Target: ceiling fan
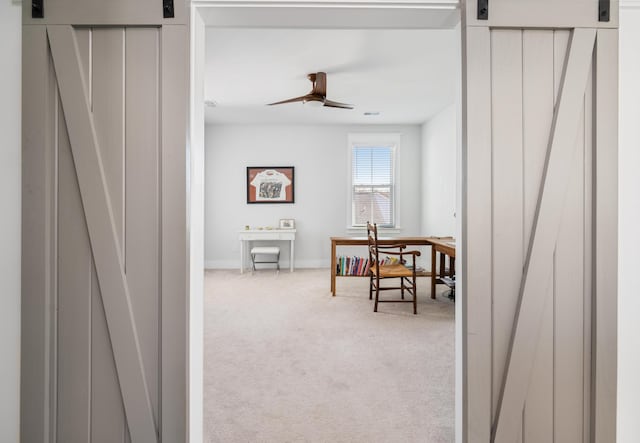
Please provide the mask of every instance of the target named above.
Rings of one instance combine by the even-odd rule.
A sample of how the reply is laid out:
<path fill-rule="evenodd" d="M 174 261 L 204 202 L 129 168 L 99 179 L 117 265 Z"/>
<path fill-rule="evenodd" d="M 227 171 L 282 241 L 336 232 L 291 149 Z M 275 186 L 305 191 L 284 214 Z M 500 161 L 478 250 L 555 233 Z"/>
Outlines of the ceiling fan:
<path fill-rule="evenodd" d="M 310 103 L 314 102 L 326 107 L 329 107 L 345 109 L 353 109 L 353 105 L 336 102 L 326 98 L 326 72 L 319 72 L 315 73 L 307 74 L 307 78 L 312 82 L 313 86 L 312 91 L 306 95 L 269 104 L 269 106 L 296 102 Z"/>

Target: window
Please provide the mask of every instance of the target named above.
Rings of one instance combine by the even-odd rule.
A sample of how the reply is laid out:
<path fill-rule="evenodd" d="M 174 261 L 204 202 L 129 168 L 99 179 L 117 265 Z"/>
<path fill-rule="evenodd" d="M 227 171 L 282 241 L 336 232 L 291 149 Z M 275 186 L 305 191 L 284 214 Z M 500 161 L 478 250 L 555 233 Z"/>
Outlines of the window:
<path fill-rule="evenodd" d="M 381 142 L 376 143 L 374 139 L 364 143 L 359 141 L 354 137 L 350 144 L 351 152 L 351 187 L 350 191 L 351 209 L 351 226 L 356 227 L 365 226 L 367 221 L 380 225 L 378 226 L 391 228 L 396 226 L 395 175 L 394 171 L 396 147 L 397 143 Z M 379 141 L 388 139 L 379 137 Z"/>

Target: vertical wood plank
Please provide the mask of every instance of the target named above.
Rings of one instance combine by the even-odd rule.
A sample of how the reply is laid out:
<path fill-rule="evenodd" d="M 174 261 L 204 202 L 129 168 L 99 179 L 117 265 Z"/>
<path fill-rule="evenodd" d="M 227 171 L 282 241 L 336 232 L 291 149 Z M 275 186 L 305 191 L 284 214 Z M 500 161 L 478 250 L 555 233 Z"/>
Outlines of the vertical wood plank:
<path fill-rule="evenodd" d="M 92 86 L 92 29 L 88 27 L 75 28 L 75 31 L 81 63 L 82 71 L 86 82 L 83 86 L 86 94 L 90 101 L 90 107 L 92 107 L 92 99 L 93 95 Z"/>
<path fill-rule="evenodd" d="M 591 408 L 592 384 L 591 380 L 592 356 L 592 323 L 594 278 L 593 237 L 593 217 L 594 213 L 593 197 L 594 179 L 593 166 L 594 144 L 594 119 L 594 97 L 593 88 L 587 88 L 585 93 L 584 156 L 584 214 L 583 218 L 584 222 L 583 234 L 584 254 L 583 268 L 584 286 L 583 303 L 584 307 L 583 318 L 584 329 L 583 334 L 583 367 L 584 373 L 583 400 L 583 428 L 584 442 L 591 442 L 591 427 L 592 423 Z M 594 86 L 593 65 L 586 84 Z"/>
<path fill-rule="evenodd" d="M 125 78 L 127 93 L 125 102 L 126 112 L 126 203 L 126 272 L 131 294 L 132 307 L 137 321 L 138 331 L 154 417 L 158 420 L 159 362 L 159 338 L 160 294 L 159 290 L 160 270 L 159 224 L 160 220 L 158 117 L 159 113 L 159 32 L 157 28 L 131 28 L 126 30 L 125 63 L 126 69 Z"/>
<path fill-rule="evenodd" d="M 525 400 L 533 362 L 533 357 L 529 350 L 535 347 L 544 310 L 544 299 L 538 295 L 547 291 L 550 280 L 548 261 L 553 254 L 556 239 L 561 220 L 561 214 L 568 182 L 566 171 L 570 166 L 574 155 L 578 123 L 578 116 L 584 102 L 584 94 L 595 41 L 595 29 L 575 29 L 572 33 L 571 47 L 566 65 L 560 97 L 555 114 L 543 184 L 530 245 L 520 291 L 520 299 L 508 357 L 508 365 L 496 423 L 495 438 L 496 442 L 512 442 L 519 429 L 517 425 L 519 412 Z"/>
<path fill-rule="evenodd" d="M 536 355 L 532 369 L 531 380 L 525 402 L 524 421 L 523 425 L 524 429 L 524 442 L 544 442 L 553 441 L 553 422 L 554 414 L 553 395 L 554 389 L 553 368 L 554 364 L 553 341 L 553 323 L 554 319 L 553 298 L 553 289 L 551 286 L 547 291 L 538 345 L 536 351 Z"/>
<path fill-rule="evenodd" d="M 524 185 L 524 234 L 523 241 L 524 251 L 529 245 L 543 173 L 554 109 L 554 33 L 550 30 L 525 30 L 523 34 L 523 139 L 524 161 L 522 166 Z M 542 325 L 525 406 L 523 429 L 525 442 L 535 442 L 552 441 L 553 419 L 553 301 L 550 289 L 544 297 L 547 297 Z"/>
<path fill-rule="evenodd" d="M 63 442 L 85 442 L 90 440 L 91 388 L 91 252 L 76 173 L 69 140 L 65 115 L 60 107 L 59 114 L 58 136 L 59 156 L 59 187 L 58 260 L 58 349 L 57 440 Z"/>
<path fill-rule="evenodd" d="M 121 34 L 117 28 L 98 29 L 79 28 L 76 32 L 81 63 L 85 77 L 85 89 L 96 120 L 96 132 L 101 150 L 101 156 L 105 163 L 105 171 L 110 189 L 118 190 L 122 174 L 122 167 L 117 168 L 122 156 L 123 146 L 119 140 L 123 132 L 120 98 L 124 92 L 124 85 L 120 76 L 112 74 L 111 67 L 118 73 L 122 68 L 120 61 L 122 57 Z M 101 293 L 94 264 L 92 268 L 92 399 L 92 443 L 117 441 L 117 429 L 124 429 L 124 410 Z M 111 201 L 116 208 L 120 208 L 122 203 L 117 192 L 112 192 Z"/>
<path fill-rule="evenodd" d="M 595 147 L 595 252 L 595 374 L 594 415 L 595 426 L 593 438 L 597 441 L 616 441 L 617 332 L 617 266 L 618 162 L 617 134 L 618 122 L 618 97 L 617 93 L 618 75 L 618 30 L 599 30 L 597 35 L 595 80 L 596 84 Z"/>
<path fill-rule="evenodd" d="M 187 132 L 189 81 L 188 72 L 189 32 L 186 26 L 162 26 L 161 33 L 161 135 L 162 154 L 161 159 L 162 181 L 161 191 L 162 221 L 162 281 L 161 294 L 162 353 L 161 430 L 162 441 L 182 441 L 186 439 L 187 384 L 188 368 L 187 322 L 189 283 L 188 277 L 189 261 L 187 227 L 187 156 L 185 151 Z"/>
<path fill-rule="evenodd" d="M 556 388 L 554 394 L 554 441 L 570 442 L 582 442 L 583 394 L 583 331 L 584 290 L 583 286 L 584 238 L 584 169 L 584 104 L 581 108 L 574 160 L 566 172 L 570 177 L 556 246 L 555 261 L 554 308 L 555 312 L 554 339 L 555 365 L 553 378 Z"/>
<path fill-rule="evenodd" d="M 47 106 L 50 117 L 47 121 L 46 127 L 51 146 L 47 154 L 47 178 L 51 188 L 47 192 L 47 213 L 50 224 L 48 230 L 49 238 L 46 256 L 50 264 L 47 270 L 49 286 L 51 292 L 48 298 L 48 312 L 45 318 L 45 325 L 47 332 L 49 346 L 46 356 L 49 367 L 47 374 L 49 378 L 49 386 L 47 398 L 49 411 L 45 419 L 49 428 L 48 434 L 50 439 L 54 439 L 57 434 L 58 394 L 57 382 L 58 378 L 58 276 L 58 261 L 59 251 L 58 247 L 59 203 L 59 150 L 58 135 L 61 116 L 59 95 L 56 76 L 51 54 L 48 50 L 48 86 L 47 90 L 48 100 Z"/>
<path fill-rule="evenodd" d="M 554 95 L 555 105 L 557 106 L 560 95 L 560 90 L 562 83 L 562 77 L 568 58 L 569 44 L 571 36 L 571 32 L 567 30 L 554 30 Z"/>
<path fill-rule="evenodd" d="M 492 341 L 491 325 L 492 321 L 491 298 L 492 285 L 491 272 L 491 222 L 491 190 L 491 53 L 490 32 L 488 28 L 472 27 L 463 27 L 463 81 L 463 120 L 462 175 L 463 197 L 462 244 L 460 251 L 462 287 L 466 290 L 460 298 L 462 305 L 463 364 L 465 371 L 466 384 L 463 388 L 463 430 L 462 441 L 489 441 L 491 433 L 491 391 L 492 363 L 491 359 Z"/>
<path fill-rule="evenodd" d="M 51 195 L 51 172 L 55 167 L 49 156 L 54 150 L 52 117 L 56 111 L 52 103 L 55 90 L 51 90 L 48 79 L 50 72 L 45 26 L 25 26 L 22 31 L 22 225 L 21 289 L 22 295 L 21 320 L 21 417 L 20 430 L 23 441 L 43 442 L 51 440 L 50 430 L 53 426 L 49 418 L 52 383 L 55 387 L 55 378 L 51 380 L 51 359 L 50 336 L 55 289 L 51 282 L 51 274 L 55 272 L 55 255 L 51 255 L 51 244 L 57 233 L 52 232 Z"/>
<path fill-rule="evenodd" d="M 506 364 L 510 338 L 517 306 L 524 254 L 523 241 L 523 180 L 522 83 L 522 30 L 492 30 L 491 34 L 492 92 L 492 127 L 493 141 L 492 160 L 493 230 L 492 237 L 493 263 L 492 267 L 493 289 L 493 395 L 492 410 L 495 417 Z"/>
<path fill-rule="evenodd" d="M 95 28 L 92 33 L 92 57 L 91 64 L 92 80 L 92 107 L 98 144 L 115 223 L 120 249 L 120 254 L 124 257 L 125 244 L 124 231 L 124 182 L 125 178 L 124 107 L 125 86 L 124 77 L 124 28 L 119 27 L 111 28 Z"/>
<path fill-rule="evenodd" d="M 524 194 L 523 198 L 524 212 L 523 249 L 527 248 L 530 242 L 536 208 L 540 190 L 553 116 L 555 98 L 554 93 L 554 40 L 553 31 L 547 30 L 524 30 L 523 35 L 523 63 L 522 67 L 523 81 L 522 87 L 523 113 L 523 157 L 522 170 Z"/>
<path fill-rule="evenodd" d="M 119 386 L 118 378 L 113 355 L 112 345 L 109 335 L 101 293 L 96 271 L 95 264 L 92 268 L 92 322 L 93 326 L 92 339 L 92 410 L 91 443 L 101 443 L 122 442 L 123 438 L 119 438 L 124 432 L 125 427 L 124 408 Z"/>

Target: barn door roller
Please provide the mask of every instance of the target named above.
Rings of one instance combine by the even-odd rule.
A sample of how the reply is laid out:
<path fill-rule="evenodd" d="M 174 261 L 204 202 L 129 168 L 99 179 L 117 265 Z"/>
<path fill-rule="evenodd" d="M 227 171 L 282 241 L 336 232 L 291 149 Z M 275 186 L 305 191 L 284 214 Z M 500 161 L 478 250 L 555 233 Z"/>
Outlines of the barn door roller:
<path fill-rule="evenodd" d="M 609 22 L 610 18 L 610 0 L 599 0 L 599 15 L 598 20 L 601 22 Z"/>
<path fill-rule="evenodd" d="M 488 4 L 489 0 L 478 0 L 477 9 L 477 19 L 480 20 L 488 20 Z"/>
<path fill-rule="evenodd" d="M 43 0 L 32 0 L 32 18 L 44 18 L 44 15 Z"/>
<path fill-rule="evenodd" d="M 163 17 L 166 18 L 174 18 L 174 4 L 173 0 L 163 0 Z"/>

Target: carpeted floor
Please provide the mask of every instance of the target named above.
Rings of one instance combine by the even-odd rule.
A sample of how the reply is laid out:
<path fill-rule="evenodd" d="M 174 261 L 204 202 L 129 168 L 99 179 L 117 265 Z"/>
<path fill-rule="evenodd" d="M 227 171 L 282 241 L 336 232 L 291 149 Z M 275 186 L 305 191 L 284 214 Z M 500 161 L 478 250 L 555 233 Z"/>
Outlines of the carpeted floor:
<path fill-rule="evenodd" d="M 427 297 L 430 281 L 426 278 L 419 278 L 418 316 L 411 314 L 411 304 L 381 304 L 378 313 L 373 313 L 373 304 L 368 299 L 368 280 L 364 278 L 338 278 L 337 297 L 331 297 L 329 290 L 329 269 L 285 271 L 261 270 L 253 274 L 227 270 L 207 271 L 205 279 L 205 356 L 204 403 L 205 441 L 230 443 L 241 442 L 452 442 L 454 438 L 454 304 L 440 294 L 435 302 Z"/>

